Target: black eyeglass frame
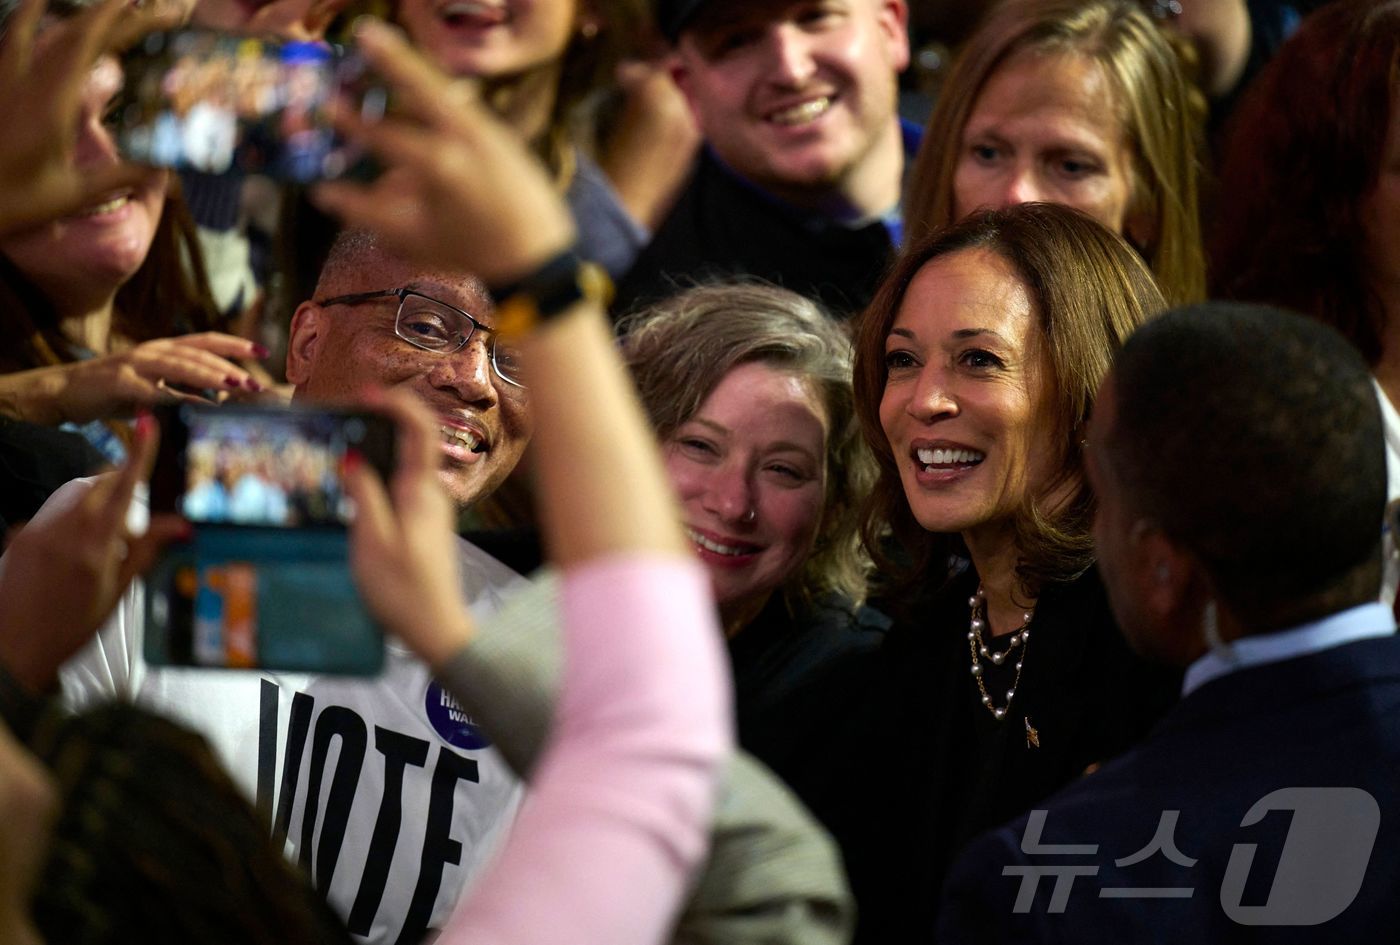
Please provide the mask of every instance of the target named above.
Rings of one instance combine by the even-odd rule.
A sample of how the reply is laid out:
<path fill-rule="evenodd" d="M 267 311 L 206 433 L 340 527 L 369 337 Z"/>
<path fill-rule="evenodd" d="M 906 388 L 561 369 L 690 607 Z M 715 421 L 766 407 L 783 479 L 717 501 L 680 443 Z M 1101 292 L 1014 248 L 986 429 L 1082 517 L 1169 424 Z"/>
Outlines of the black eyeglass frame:
<path fill-rule="evenodd" d="M 465 347 L 475 333 L 479 330 L 490 335 L 489 355 L 493 373 L 507 384 L 525 390 L 525 384 L 509 376 L 500 369 L 497 360 L 497 337 L 492 329 L 484 325 L 470 313 L 418 290 L 406 287 L 395 288 L 342 295 L 314 301 L 317 306 L 353 305 L 391 297 L 398 299 L 398 307 L 395 314 L 394 332 L 397 337 L 417 348 L 437 354 L 453 354 Z M 408 336 L 400 328 L 405 300 L 411 296 L 415 296 L 459 314 L 471 325 L 471 329 L 462 336 L 460 342 L 453 348 L 431 348 Z"/>

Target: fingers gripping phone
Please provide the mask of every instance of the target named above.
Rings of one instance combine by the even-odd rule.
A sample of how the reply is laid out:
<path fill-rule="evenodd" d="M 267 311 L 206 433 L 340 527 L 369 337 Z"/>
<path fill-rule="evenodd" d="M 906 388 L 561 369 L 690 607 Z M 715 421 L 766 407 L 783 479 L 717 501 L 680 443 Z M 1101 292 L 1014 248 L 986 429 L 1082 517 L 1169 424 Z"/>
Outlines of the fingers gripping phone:
<path fill-rule="evenodd" d="M 192 525 L 192 540 L 168 550 L 147 581 L 144 657 L 155 664 L 373 675 L 383 664 L 383 637 L 359 598 L 349 568 L 348 524 L 352 509 L 342 483 L 347 452 L 355 450 L 385 478 L 394 466 L 394 428 L 387 418 L 365 411 L 319 408 L 181 404 L 161 412 L 161 445 L 150 485 L 152 511 L 183 513 Z"/>
<path fill-rule="evenodd" d="M 221 175 L 235 169 L 300 183 L 370 172 L 365 153 L 344 141 L 330 126 L 330 106 L 338 101 L 358 107 L 363 118 L 383 115 L 388 95 L 383 86 L 371 81 L 362 60 L 355 51 L 307 42 L 284 42 L 198 29 L 153 33 L 124 57 L 125 83 L 110 115 L 119 148 L 128 160 Z"/>

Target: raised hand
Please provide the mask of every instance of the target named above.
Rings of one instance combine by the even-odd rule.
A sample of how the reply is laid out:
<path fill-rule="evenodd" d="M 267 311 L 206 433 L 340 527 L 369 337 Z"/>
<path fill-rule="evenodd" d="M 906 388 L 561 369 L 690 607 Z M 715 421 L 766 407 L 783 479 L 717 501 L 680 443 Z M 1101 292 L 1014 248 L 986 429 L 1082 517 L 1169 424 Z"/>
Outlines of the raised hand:
<path fill-rule="evenodd" d="M 138 537 L 127 528 L 127 518 L 137 483 L 147 478 L 155 458 L 157 435 L 155 421 L 148 414 L 138 419 L 135 443 L 125 465 L 101 477 L 74 502 L 23 527 L 12 540 L 0 561 L 0 662 L 17 681 L 38 694 L 53 685 L 59 667 L 83 646 L 109 615 L 134 576 L 148 568 L 163 545 L 187 529 L 186 523 L 175 515 L 154 515 L 146 532 Z"/>
<path fill-rule="evenodd" d="M 390 167 L 374 184 L 330 183 L 319 186 L 313 196 L 321 206 L 353 226 L 376 230 L 399 253 L 433 266 L 459 270 L 465 263 L 491 286 L 514 281 L 573 243 L 574 223 L 542 164 L 528 151 L 515 132 L 490 113 L 467 84 L 454 82 L 421 57 L 396 29 L 368 20 L 357 29 L 357 41 L 367 61 L 392 88 L 395 114 L 370 124 L 349 113 L 339 116 L 343 131 L 367 145 Z"/>
<path fill-rule="evenodd" d="M 151 340 L 107 356 L 0 376 L 0 413 L 35 423 L 83 422 L 117 416 L 131 416 L 137 409 L 180 400 L 201 400 L 184 391 L 213 391 L 228 395 L 259 392 L 263 385 L 232 359 L 251 359 L 267 355 L 266 349 L 254 342 L 215 331 Z"/>
<path fill-rule="evenodd" d="M 23 0 L 8 21 L 0 49 L 0 126 L 6 130 L 0 141 L 0 235 L 64 215 L 92 203 L 100 195 L 138 183 L 150 169 L 124 163 L 79 172 L 71 157 L 81 112 L 82 94 L 89 71 L 101 54 L 121 47 L 148 31 L 177 24 L 185 12 L 178 3 L 163 2 L 134 10 L 126 0 L 106 0 L 76 16 L 38 30 L 47 0 Z"/>
<path fill-rule="evenodd" d="M 439 480 L 440 450 L 437 424 L 425 407 L 413 396 L 402 391 L 370 392 L 366 393 L 366 403 L 382 410 L 398 423 L 397 468 L 387 491 L 376 473 L 358 460 L 347 463 L 347 491 L 356 503 L 356 516 L 351 528 L 351 564 L 362 597 L 379 622 L 419 654 L 430 665 L 438 665 L 470 640 L 473 632 L 457 572 L 458 551 L 453 530 L 453 508 Z"/>

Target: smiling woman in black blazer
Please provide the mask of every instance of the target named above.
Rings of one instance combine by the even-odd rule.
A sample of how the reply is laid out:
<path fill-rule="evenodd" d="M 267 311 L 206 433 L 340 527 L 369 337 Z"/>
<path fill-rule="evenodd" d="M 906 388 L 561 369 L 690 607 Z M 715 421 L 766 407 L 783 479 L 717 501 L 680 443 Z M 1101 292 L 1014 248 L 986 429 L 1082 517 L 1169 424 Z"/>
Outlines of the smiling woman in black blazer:
<path fill-rule="evenodd" d="M 1139 738 L 1175 697 L 1175 681 L 1144 666 L 1130 653 L 1114 623 L 1094 568 L 1093 495 L 1083 475 L 1083 426 L 1113 353 L 1136 326 L 1165 306 L 1142 260 L 1118 237 L 1079 212 L 1045 204 L 1028 204 L 974 216 L 912 247 L 887 279 L 858 329 L 855 380 L 857 410 L 880 471 L 864 520 L 866 541 L 889 579 L 883 602 L 896 617 L 868 697 L 853 706 L 828 796 L 817 806 L 842 841 L 861 912 L 860 939 L 873 942 L 932 933 L 938 890 L 951 857 L 976 833 L 1005 821 Z"/>

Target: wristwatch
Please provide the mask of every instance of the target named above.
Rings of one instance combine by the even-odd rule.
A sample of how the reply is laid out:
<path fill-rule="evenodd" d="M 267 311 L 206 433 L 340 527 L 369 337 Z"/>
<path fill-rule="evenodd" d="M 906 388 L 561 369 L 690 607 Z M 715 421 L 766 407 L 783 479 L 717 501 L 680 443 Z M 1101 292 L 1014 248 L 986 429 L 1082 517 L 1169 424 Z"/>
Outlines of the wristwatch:
<path fill-rule="evenodd" d="M 496 330 L 499 336 L 516 337 L 524 335 L 585 300 L 594 301 L 606 309 L 613 297 L 613 285 L 605 270 L 597 264 L 580 258 L 575 249 L 571 248 L 559 253 L 533 272 L 492 292 L 496 302 Z"/>

